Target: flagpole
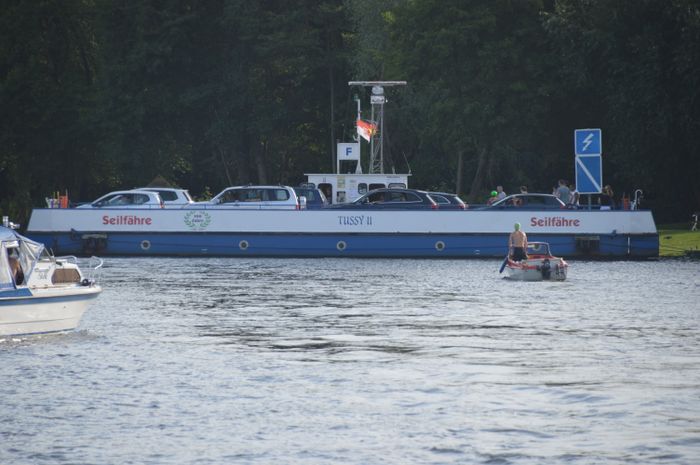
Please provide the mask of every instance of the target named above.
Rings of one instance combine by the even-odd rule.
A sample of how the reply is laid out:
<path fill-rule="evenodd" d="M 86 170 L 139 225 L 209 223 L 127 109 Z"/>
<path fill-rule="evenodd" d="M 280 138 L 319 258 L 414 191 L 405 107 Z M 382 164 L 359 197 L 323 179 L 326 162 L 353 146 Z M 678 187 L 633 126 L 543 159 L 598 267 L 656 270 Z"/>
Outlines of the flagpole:
<path fill-rule="evenodd" d="M 348 86 L 356 86 L 371 87 L 372 91 L 371 102 L 372 106 L 371 113 L 371 122 L 376 125 L 375 114 L 375 106 L 379 106 L 378 111 L 380 120 L 378 126 L 378 136 L 374 135 L 370 138 L 370 158 L 369 173 L 384 173 L 383 135 L 384 125 L 384 104 L 386 100 L 384 96 L 384 87 L 407 85 L 407 81 L 349 81 Z M 379 138 L 379 145 L 378 149 L 379 155 L 379 160 L 377 160 L 377 153 L 375 153 L 375 137 Z"/>
<path fill-rule="evenodd" d="M 361 139 L 358 134 L 356 130 L 355 133 L 353 137 L 354 140 L 358 142 L 358 149 L 359 153 L 358 156 L 358 165 L 361 165 Z M 358 95 L 355 95 L 355 99 L 357 106 L 357 110 L 356 125 L 361 119 L 361 103 L 360 99 Z M 338 172 L 339 174 L 339 169 Z"/>

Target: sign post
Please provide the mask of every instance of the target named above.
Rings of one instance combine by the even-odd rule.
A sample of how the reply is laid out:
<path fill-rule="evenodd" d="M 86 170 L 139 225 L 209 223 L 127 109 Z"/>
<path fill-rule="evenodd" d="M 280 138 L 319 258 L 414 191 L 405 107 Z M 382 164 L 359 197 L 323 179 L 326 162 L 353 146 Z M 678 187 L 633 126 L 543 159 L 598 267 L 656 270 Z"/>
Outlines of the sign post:
<path fill-rule="evenodd" d="M 589 211 L 591 208 L 591 194 L 598 194 L 602 192 L 603 179 L 602 178 L 602 133 L 601 129 L 577 129 L 574 134 L 575 156 L 575 166 L 576 188 L 580 194 L 588 194 Z"/>

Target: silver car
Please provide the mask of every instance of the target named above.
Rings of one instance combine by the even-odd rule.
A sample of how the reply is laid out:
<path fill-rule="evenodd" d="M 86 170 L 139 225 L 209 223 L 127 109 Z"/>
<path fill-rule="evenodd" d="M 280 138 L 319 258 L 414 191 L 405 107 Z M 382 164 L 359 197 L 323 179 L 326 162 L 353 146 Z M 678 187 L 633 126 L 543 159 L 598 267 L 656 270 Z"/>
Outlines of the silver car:
<path fill-rule="evenodd" d="M 164 203 L 160 196 L 157 192 L 138 190 L 129 190 L 127 191 L 114 191 L 99 198 L 91 203 L 80 205 L 76 208 L 128 208 L 141 209 L 164 208 Z"/>
<path fill-rule="evenodd" d="M 205 202 L 197 202 L 194 205 L 206 208 L 227 208 L 250 209 L 290 209 L 295 210 L 301 208 L 299 198 L 292 187 L 284 186 L 254 186 L 238 186 L 230 187 L 224 190 L 209 201 Z"/>

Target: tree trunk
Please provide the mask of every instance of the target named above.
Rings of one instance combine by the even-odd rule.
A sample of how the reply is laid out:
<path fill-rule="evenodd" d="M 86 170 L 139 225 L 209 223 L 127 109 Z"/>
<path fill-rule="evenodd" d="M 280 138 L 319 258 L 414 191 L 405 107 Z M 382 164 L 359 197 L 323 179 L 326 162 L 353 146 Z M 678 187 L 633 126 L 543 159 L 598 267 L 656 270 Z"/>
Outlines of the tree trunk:
<path fill-rule="evenodd" d="M 219 146 L 218 150 L 221 163 L 224 169 L 225 176 L 229 186 L 233 185 L 229 170 L 228 161 L 226 158 L 225 154 L 225 150 Z"/>
<path fill-rule="evenodd" d="M 483 174 L 486 163 L 487 150 L 483 147 L 478 149 L 478 153 L 477 168 L 474 175 L 471 186 L 470 194 L 470 198 L 474 200 L 478 198 L 483 185 Z"/>
<path fill-rule="evenodd" d="M 268 145 L 267 141 L 263 144 L 261 149 L 254 151 L 254 158 L 255 165 L 257 170 L 258 180 L 260 184 L 267 184 L 267 179 L 265 167 L 265 156 L 267 151 Z"/>
<path fill-rule="evenodd" d="M 464 152 L 462 148 L 458 152 L 457 170 L 456 175 L 455 193 L 460 196 L 462 186 L 461 186 L 463 167 L 463 156 Z"/>

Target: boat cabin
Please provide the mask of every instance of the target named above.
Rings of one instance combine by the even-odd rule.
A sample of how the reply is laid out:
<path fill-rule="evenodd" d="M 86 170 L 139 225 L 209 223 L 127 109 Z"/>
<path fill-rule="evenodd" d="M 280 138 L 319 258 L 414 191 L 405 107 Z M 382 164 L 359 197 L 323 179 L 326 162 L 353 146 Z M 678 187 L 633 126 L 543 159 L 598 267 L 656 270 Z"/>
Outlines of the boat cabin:
<path fill-rule="evenodd" d="M 352 143 L 338 143 L 335 173 L 306 173 L 307 182 L 303 187 L 318 188 L 325 196 L 330 204 L 336 204 L 352 202 L 371 190 L 382 188 L 408 188 L 408 174 L 363 173 L 360 158 L 360 142 Z"/>
<path fill-rule="evenodd" d="M 15 234 L 12 230 L 4 228 L 0 228 L 0 290 L 14 289 L 18 286 L 26 286 L 29 280 L 36 263 L 44 254 L 45 249 L 43 245 L 19 236 Z"/>
<path fill-rule="evenodd" d="M 315 187 L 321 190 L 331 204 L 352 202 L 366 193 L 371 190 L 382 188 L 407 188 L 409 174 L 306 174 L 308 182 L 307 187 Z"/>

